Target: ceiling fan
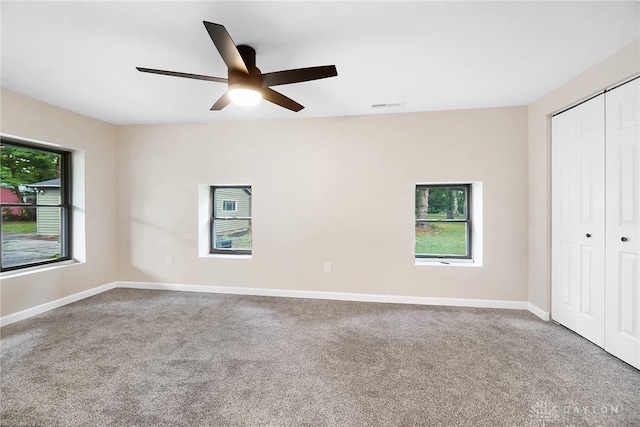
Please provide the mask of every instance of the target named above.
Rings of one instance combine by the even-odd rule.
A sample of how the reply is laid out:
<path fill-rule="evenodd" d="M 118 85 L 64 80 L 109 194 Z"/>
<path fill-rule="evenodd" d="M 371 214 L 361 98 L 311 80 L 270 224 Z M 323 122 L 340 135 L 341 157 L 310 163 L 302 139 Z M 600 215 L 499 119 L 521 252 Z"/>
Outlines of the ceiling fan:
<path fill-rule="evenodd" d="M 227 83 L 228 89 L 213 105 L 209 110 L 218 111 L 226 107 L 229 103 L 233 102 L 239 105 L 254 105 L 263 99 L 293 111 L 297 112 L 304 108 L 301 104 L 272 89 L 271 86 L 289 84 L 337 76 L 337 71 L 335 65 L 320 66 L 263 73 L 255 66 L 255 50 L 247 45 L 235 45 L 229 34 L 223 25 L 203 21 L 204 25 L 221 56 L 228 68 L 228 77 L 226 78 L 155 69 L 136 67 L 138 71 L 142 72 L 209 81 Z"/>

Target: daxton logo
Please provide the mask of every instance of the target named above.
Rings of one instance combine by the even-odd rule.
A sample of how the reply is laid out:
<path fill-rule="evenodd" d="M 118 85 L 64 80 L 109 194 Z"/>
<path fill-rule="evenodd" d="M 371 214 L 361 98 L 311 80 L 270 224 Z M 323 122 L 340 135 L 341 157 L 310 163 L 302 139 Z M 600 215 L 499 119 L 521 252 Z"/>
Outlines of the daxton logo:
<path fill-rule="evenodd" d="M 598 406 L 571 406 L 565 405 L 563 408 L 563 414 L 579 415 L 602 414 L 600 415 L 615 414 L 619 414 L 619 407 L 617 406 L 606 405 Z"/>
<path fill-rule="evenodd" d="M 579 418 L 596 418 L 601 419 L 605 417 L 617 416 L 622 409 L 616 405 L 579 405 L 557 404 L 546 401 L 540 401 L 533 404 L 529 410 L 529 417 L 537 426 L 550 426 L 560 422 L 565 422 Z M 565 425 L 565 423 L 560 424 Z"/>
<path fill-rule="evenodd" d="M 543 425 L 547 422 L 558 420 L 560 419 L 560 412 L 558 406 L 554 405 L 549 402 L 538 402 L 533 405 L 529 411 L 529 417 L 534 420 L 540 421 Z"/>

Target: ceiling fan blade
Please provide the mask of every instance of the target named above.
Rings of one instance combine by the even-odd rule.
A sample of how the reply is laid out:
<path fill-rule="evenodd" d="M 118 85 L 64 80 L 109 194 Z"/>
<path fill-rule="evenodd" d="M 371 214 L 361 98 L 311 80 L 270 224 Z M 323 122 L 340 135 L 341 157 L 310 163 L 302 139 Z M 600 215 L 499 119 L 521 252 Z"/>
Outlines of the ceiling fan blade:
<path fill-rule="evenodd" d="M 266 87 L 262 89 L 263 98 L 275 104 L 296 112 L 301 110 L 305 107 L 300 104 L 280 93 L 272 89 Z"/>
<path fill-rule="evenodd" d="M 231 38 L 225 27 L 219 24 L 203 21 L 204 24 L 214 44 L 218 50 L 221 56 L 228 68 L 241 71 L 246 73 L 250 73 L 244 61 L 235 44 Z"/>
<path fill-rule="evenodd" d="M 209 76 L 194 74 L 179 72 L 161 70 L 138 67 L 135 68 L 141 72 L 172 76 L 179 77 L 218 82 L 223 83 L 227 83 L 228 79 L 224 78 Z"/>
<path fill-rule="evenodd" d="M 273 86 L 307 81 L 337 76 L 337 70 L 334 64 L 327 66 L 320 66 L 296 69 L 267 73 L 263 73 L 263 86 Z"/>
<path fill-rule="evenodd" d="M 216 102 L 210 109 L 210 111 L 217 111 L 221 110 L 227 106 L 231 101 L 230 96 L 229 98 L 228 92 L 225 92 Z"/>

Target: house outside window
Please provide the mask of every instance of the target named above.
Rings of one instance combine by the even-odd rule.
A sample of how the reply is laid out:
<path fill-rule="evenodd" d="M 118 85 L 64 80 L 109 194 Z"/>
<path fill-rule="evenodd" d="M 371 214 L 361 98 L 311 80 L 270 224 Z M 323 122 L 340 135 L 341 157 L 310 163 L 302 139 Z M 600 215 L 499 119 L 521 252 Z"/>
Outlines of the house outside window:
<path fill-rule="evenodd" d="M 1 168 L 0 193 L 2 244 L 0 255 L 1 271 L 7 271 L 53 263 L 71 259 L 71 177 L 70 152 L 27 144 L 17 140 L 3 137 L 0 143 L 0 156 Z"/>
<path fill-rule="evenodd" d="M 250 186 L 215 186 L 211 188 L 212 194 L 212 205 L 210 253 L 237 254 L 251 254 L 252 246 L 251 201 L 252 191 Z"/>
<path fill-rule="evenodd" d="M 415 191 L 415 258 L 454 259 L 472 259 L 472 253 L 471 194 L 471 184 L 417 184 Z"/>

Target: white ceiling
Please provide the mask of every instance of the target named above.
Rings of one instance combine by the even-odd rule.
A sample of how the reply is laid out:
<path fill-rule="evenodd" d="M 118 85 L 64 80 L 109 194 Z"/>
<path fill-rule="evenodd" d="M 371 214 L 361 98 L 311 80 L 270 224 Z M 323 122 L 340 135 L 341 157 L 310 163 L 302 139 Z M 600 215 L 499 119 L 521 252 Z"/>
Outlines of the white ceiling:
<path fill-rule="evenodd" d="M 365 2 L 269 2 L 191 2 L 177 1 L 109 2 L 1 1 L 1 87 L 114 124 L 130 124 L 334 116 L 527 105 L 640 37 L 640 3 L 635 1 L 620 2 L 475 2 Z M 307 107 L 297 114 L 264 101 L 256 107 L 230 106 L 220 112 L 209 112 L 210 106 L 225 92 L 225 84 L 140 73 L 136 66 L 226 77 L 226 68 L 203 25 L 203 20 L 224 24 L 236 44 L 249 44 L 257 50 L 257 66 L 264 72 L 320 65 L 336 64 L 338 77 L 275 88 Z M 372 108 L 372 104 L 397 104 L 389 108 Z"/>

